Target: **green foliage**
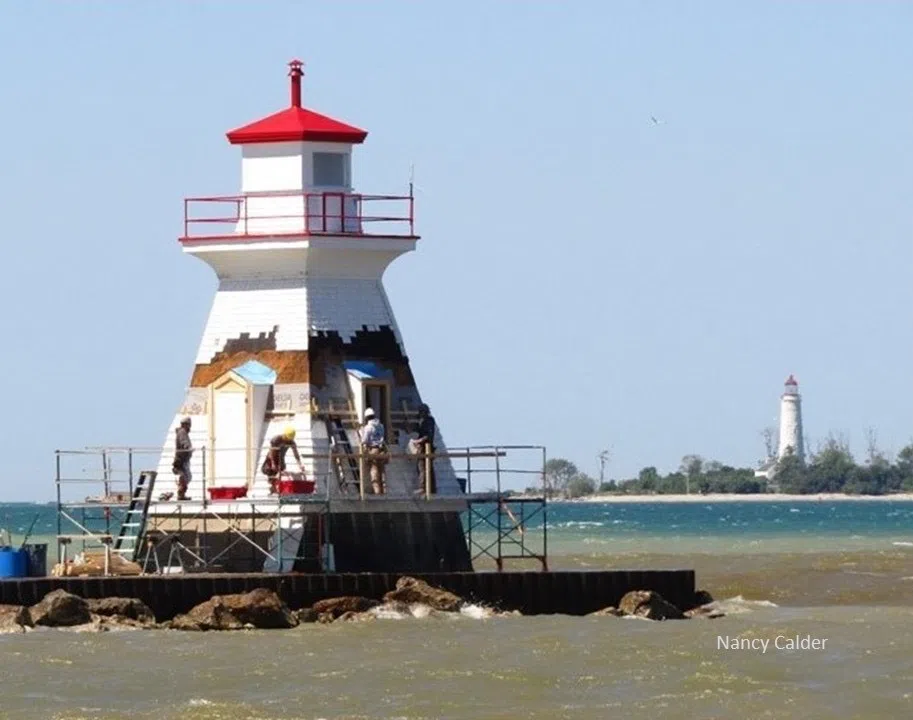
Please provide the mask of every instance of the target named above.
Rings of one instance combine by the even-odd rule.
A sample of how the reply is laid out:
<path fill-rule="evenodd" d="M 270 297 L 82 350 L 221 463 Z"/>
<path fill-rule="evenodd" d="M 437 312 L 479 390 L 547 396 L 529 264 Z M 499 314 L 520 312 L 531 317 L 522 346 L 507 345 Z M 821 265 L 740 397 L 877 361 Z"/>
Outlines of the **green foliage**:
<path fill-rule="evenodd" d="M 618 486 L 620 490 L 628 494 L 678 494 L 735 493 L 742 494 L 766 492 L 766 481 L 762 478 L 755 478 L 753 469 L 734 468 L 715 461 L 706 461 L 698 455 L 689 455 L 682 459 L 679 471 L 661 477 L 654 467 L 643 468 L 636 479 L 622 481 Z"/>
<path fill-rule="evenodd" d="M 781 492 L 801 494 L 840 493 L 867 495 L 881 495 L 913 489 L 913 445 L 908 445 L 899 452 L 895 463 L 891 464 L 884 454 L 870 446 L 867 463 L 859 466 L 855 461 L 846 442 L 830 436 L 819 450 L 811 458 L 808 464 L 804 464 L 796 457 L 790 454 L 781 459 L 775 469 L 775 479 Z"/>
<path fill-rule="evenodd" d="M 842 493 L 864 495 L 880 495 L 905 491 L 913 493 L 913 442 L 901 449 L 893 463 L 871 443 L 865 464 L 857 464 L 846 442 L 833 436 L 828 438 L 806 463 L 791 453 L 784 456 L 773 469 L 773 480 L 781 493 L 796 494 Z M 695 455 L 688 455 L 683 458 L 678 471 L 662 476 L 654 466 L 644 467 L 634 479 L 603 482 L 598 487 L 599 493 L 636 494 L 751 494 L 768 492 L 768 481 L 762 477 L 755 477 L 754 469 L 733 467 Z M 580 472 L 575 464 L 565 459 L 555 458 L 546 463 L 546 478 L 551 494 L 559 494 L 574 498 L 596 493 L 596 482 L 588 475 Z"/>
<path fill-rule="evenodd" d="M 545 470 L 546 494 L 551 495 L 561 493 L 565 493 L 571 480 L 579 474 L 577 467 L 574 463 L 563 458 L 554 458 L 547 461 L 545 465 Z"/>
<path fill-rule="evenodd" d="M 567 488 L 567 496 L 570 498 L 577 498 L 593 494 L 596 489 L 596 484 L 594 479 L 584 473 L 579 473 L 569 481 Z"/>

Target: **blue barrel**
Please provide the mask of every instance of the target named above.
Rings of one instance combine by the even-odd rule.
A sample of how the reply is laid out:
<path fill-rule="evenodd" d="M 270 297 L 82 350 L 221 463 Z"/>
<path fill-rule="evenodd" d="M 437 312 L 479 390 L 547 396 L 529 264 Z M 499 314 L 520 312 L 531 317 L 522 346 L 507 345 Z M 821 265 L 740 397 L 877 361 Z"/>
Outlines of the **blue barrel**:
<path fill-rule="evenodd" d="M 27 544 L 23 545 L 23 550 L 28 554 L 28 575 L 31 577 L 45 577 L 47 574 L 47 555 L 48 545 L 45 543 Z"/>
<path fill-rule="evenodd" d="M 2 547 L 0 550 L 0 578 L 17 578 L 28 577 L 28 562 L 29 554 L 24 550 L 17 550 L 10 547 Z"/>

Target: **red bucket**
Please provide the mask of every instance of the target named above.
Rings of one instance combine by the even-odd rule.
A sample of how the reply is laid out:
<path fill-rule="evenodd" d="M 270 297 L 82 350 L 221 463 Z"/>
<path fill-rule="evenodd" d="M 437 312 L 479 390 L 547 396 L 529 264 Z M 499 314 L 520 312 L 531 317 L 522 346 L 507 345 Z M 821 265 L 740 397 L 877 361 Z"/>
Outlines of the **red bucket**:
<path fill-rule="evenodd" d="M 246 497 L 247 493 L 247 486 L 220 486 L 208 488 L 211 500 L 233 500 Z"/>
<path fill-rule="evenodd" d="M 280 479 L 279 486 L 279 495 L 291 495 L 312 494 L 315 489 L 315 482 L 304 478 L 303 474 L 299 473 L 293 474 L 286 474 Z"/>

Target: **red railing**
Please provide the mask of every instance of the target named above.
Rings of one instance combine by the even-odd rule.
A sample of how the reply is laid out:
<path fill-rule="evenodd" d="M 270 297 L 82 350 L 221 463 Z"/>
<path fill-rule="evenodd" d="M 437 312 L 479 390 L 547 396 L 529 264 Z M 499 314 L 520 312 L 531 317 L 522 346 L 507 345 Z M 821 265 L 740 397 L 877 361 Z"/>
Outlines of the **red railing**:
<path fill-rule="evenodd" d="M 255 193 L 233 196 L 184 198 L 184 231 L 181 240 L 223 239 L 285 235 L 333 235 L 389 237 L 414 237 L 414 198 L 410 192 L 409 196 L 373 195 L 335 192 L 289 193 Z"/>

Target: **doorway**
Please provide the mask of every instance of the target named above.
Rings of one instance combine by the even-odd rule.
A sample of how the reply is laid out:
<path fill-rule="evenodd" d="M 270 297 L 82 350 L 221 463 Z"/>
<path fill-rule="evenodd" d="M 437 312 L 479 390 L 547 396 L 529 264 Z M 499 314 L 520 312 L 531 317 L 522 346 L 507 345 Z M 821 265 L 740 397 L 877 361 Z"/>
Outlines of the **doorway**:
<path fill-rule="evenodd" d="M 390 407 L 389 394 L 389 385 L 386 383 L 364 382 L 363 385 L 363 407 L 365 411 L 369 407 L 373 409 L 377 417 L 387 430 L 389 438 L 390 419 L 389 414 Z"/>
<path fill-rule="evenodd" d="M 232 378 L 228 378 L 220 387 L 213 387 L 212 400 L 213 411 L 211 418 L 211 459 L 208 479 L 215 485 L 225 485 L 238 486 L 247 484 L 249 474 L 248 459 L 248 398 L 247 389 L 243 384 Z"/>

